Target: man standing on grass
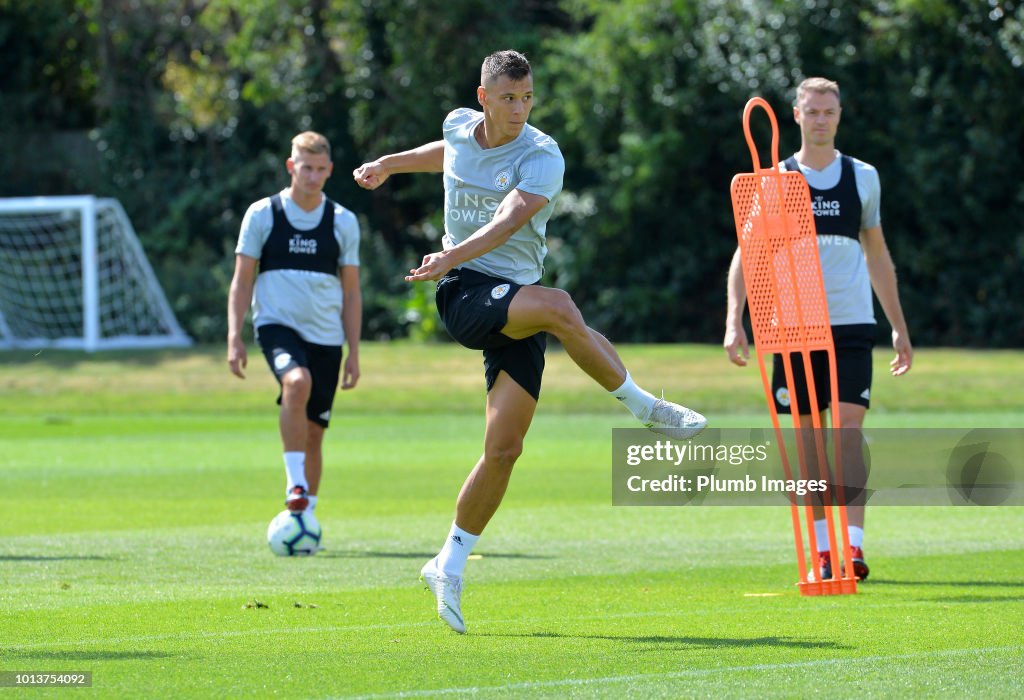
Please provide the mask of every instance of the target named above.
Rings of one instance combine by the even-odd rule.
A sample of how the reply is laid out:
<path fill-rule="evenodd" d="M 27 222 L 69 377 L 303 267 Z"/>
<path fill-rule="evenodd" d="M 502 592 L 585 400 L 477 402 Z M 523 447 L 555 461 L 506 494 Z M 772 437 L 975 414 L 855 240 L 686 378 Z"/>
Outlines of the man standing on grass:
<path fill-rule="evenodd" d="M 359 277 L 359 225 L 353 213 L 325 196 L 322 190 L 333 169 L 328 139 L 315 132 L 302 132 L 292 140 L 291 156 L 285 162 L 292 183 L 282 191 L 251 204 L 243 219 L 236 249 L 236 265 L 229 292 L 227 361 L 233 374 L 244 379 L 248 353 L 242 338 L 242 326 L 251 301 L 256 339 L 281 388 L 279 422 L 286 472 L 286 507 L 295 513 L 315 508 L 322 471 L 322 441 L 329 421 L 342 363 L 342 346 L 347 341 L 349 350 L 342 379 L 342 390 L 354 388 L 359 378 L 359 347 L 362 313 Z"/>
<path fill-rule="evenodd" d="M 880 181 L 875 167 L 835 150 L 835 140 L 841 113 L 839 86 L 826 78 L 808 78 L 798 85 L 793 115 L 801 130 L 801 149 L 783 163 L 785 171 L 801 172 L 809 185 L 835 353 L 839 405 L 835 407 L 843 437 L 843 474 L 857 479 L 865 470 L 859 437 L 869 405 L 872 376 L 872 352 L 876 328 L 872 299 L 872 287 L 892 328 L 892 344 L 897 354 L 890 364 L 892 376 L 901 376 L 911 369 L 913 350 L 900 302 L 894 265 L 883 236 L 880 214 Z M 730 263 L 724 347 L 731 362 L 744 367 L 749 359 L 748 341 L 742 324 L 746 296 L 739 248 Z M 792 364 L 801 431 L 808 444 L 805 450 L 812 475 L 817 472 L 810 403 L 802 358 L 794 352 Z M 847 504 L 854 575 L 864 581 L 870 572 L 863 553 L 864 491 Z M 826 426 L 825 411 L 831 397 L 829 366 L 824 352 L 814 352 L 811 362 L 818 406 L 822 408 L 819 424 Z M 815 507 L 815 532 L 819 553 L 818 571 L 822 579 L 832 578 L 832 565 L 823 508 Z M 789 414 L 792 400 L 787 391 L 782 356 L 774 356 L 772 390 L 777 412 Z"/>
<path fill-rule="evenodd" d="M 366 163 L 353 172 L 356 182 L 366 189 L 377 189 L 392 173 L 443 172 L 445 191 L 445 233 L 442 251 L 429 254 L 405 279 L 411 281 L 437 280 L 436 304 L 447 331 L 465 347 L 483 351 L 487 393 L 484 451 L 465 482 L 457 500 L 455 520 L 441 552 L 421 569 L 421 575 L 435 595 L 439 617 L 458 633 L 466 632 L 460 605 L 463 570 L 471 550 L 501 502 L 534 414 L 540 392 L 547 332 L 557 337 L 573 361 L 650 429 L 680 438 L 696 435 L 707 425 L 703 415 L 655 397 L 635 384 L 609 340 L 587 326 L 570 296 L 562 290 L 539 286 L 546 252 L 546 226 L 553 209 L 553 199 L 561 190 L 565 162 L 555 141 L 527 123 L 534 97 L 532 69 L 524 55 L 514 51 L 499 51 L 484 59 L 477 99 L 483 110 L 455 109 L 443 122 L 443 139 Z"/>

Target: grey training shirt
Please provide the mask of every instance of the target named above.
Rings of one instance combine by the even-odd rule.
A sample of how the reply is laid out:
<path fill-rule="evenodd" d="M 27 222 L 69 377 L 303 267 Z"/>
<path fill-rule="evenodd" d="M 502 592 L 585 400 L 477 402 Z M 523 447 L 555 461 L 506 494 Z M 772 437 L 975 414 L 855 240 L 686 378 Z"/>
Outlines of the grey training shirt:
<path fill-rule="evenodd" d="M 545 197 L 549 202 L 501 246 L 465 263 L 464 267 L 522 284 L 532 284 L 541 279 L 546 252 L 546 226 L 553 210 L 553 200 L 561 190 L 564 171 L 564 161 L 556 142 L 547 135 L 527 123 L 513 142 L 485 150 L 476 140 L 474 131 L 484 118 L 484 113 L 461 107 L 451 112 L 443 123 L 444 144 L 445 230 L 443 245 L 446 250 L 462 242 L 491 221 L 499 204 L 512 189 Z"/>

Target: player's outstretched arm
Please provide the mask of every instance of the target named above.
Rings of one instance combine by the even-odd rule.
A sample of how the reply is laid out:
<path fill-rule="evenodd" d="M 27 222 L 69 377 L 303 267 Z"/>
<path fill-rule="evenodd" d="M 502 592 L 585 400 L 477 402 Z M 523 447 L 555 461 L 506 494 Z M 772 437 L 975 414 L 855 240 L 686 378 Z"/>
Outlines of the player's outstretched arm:
<path fill-rule="evenodd" d="M 502 201 L 498 207 L 492 220 L 456 246 L 447 250 L 430 254 L 424 257 L 419 267 L 411 269 L 405 280 L 412 281 L 438 280 L 453 268 L 488 252 L 503 244 L 547 204 L 549 200 L 545 197 L 513 189 Z"/>
<path fill-rule="evenodd" d="M 749 350 L 748 341 L 743 324 L 743 317 L 746 304 L 746 295 L 740 253 L 738 247 L 732 259 L 728 275 L 727 290 L 727 315 L 724 341 L 723 346 L 730 361 L 739 366 L 745 366 L 749 359 Z"/>
<path fill-rule="evenodd" d="M 374 161 L 365 163 L 353 171 L 353 175 L 355 182 L 365 189 L 371 190 L 375 189 L 385 182 L 390 175 L 398 173 L 429 172 L 443 172 L 444 140 L 432 142 L 411 150 L 384 156 Z"/>

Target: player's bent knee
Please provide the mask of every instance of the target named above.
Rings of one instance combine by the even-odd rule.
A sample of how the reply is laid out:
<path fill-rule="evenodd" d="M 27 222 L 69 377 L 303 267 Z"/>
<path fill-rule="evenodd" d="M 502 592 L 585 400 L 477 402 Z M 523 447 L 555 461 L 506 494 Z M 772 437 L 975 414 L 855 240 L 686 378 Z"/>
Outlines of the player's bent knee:
<path fill-rule="evenodd" d="M 312 380 L 308 371 L 291 371 L 281 378 L 282 391 L 286 394 L 291 395 L 308 395 L 312 387 Z"/>
<path fill-rule="evenodd" d="M 569 294 L 563 290 L 554 289 L 550 297 L 548 311 L 553 333 L 579 331 L 585 328 L 582 315 L 575 303 Z"/>
<path fill-rule="evenodd" d="M 496 446 L 487 446 L 485 449 L 485 459 L 488 464 L 497 468 L 510 471 L 523 452 L 523 445 L 522 441 L 518 441 Z"/>

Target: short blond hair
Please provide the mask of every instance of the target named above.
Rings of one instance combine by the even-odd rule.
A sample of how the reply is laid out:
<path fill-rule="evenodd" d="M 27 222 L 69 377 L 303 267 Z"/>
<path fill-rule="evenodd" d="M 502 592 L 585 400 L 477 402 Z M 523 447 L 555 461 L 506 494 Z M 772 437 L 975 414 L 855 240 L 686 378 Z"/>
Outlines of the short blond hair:
<path fill-rule="evenodd" d="M 811 77 L 802 81 L 797 88 L 795 97 L 794 106 L 805 96 L 807 92 L 813 92 L 821 94 L 834 94 L 837 99 L 841 101 L 840 90 L 837 82 L 823 77 Z"/>
<path fill-rule="evenodd" d="M 301 153 L 319 154 L 322 153 L 331 158 L 331 148 L 330 143 L 326 137 L 319 133 L 311 131 L 306 131 L 295 136 L 291 141 L 293 158 Z"/>

